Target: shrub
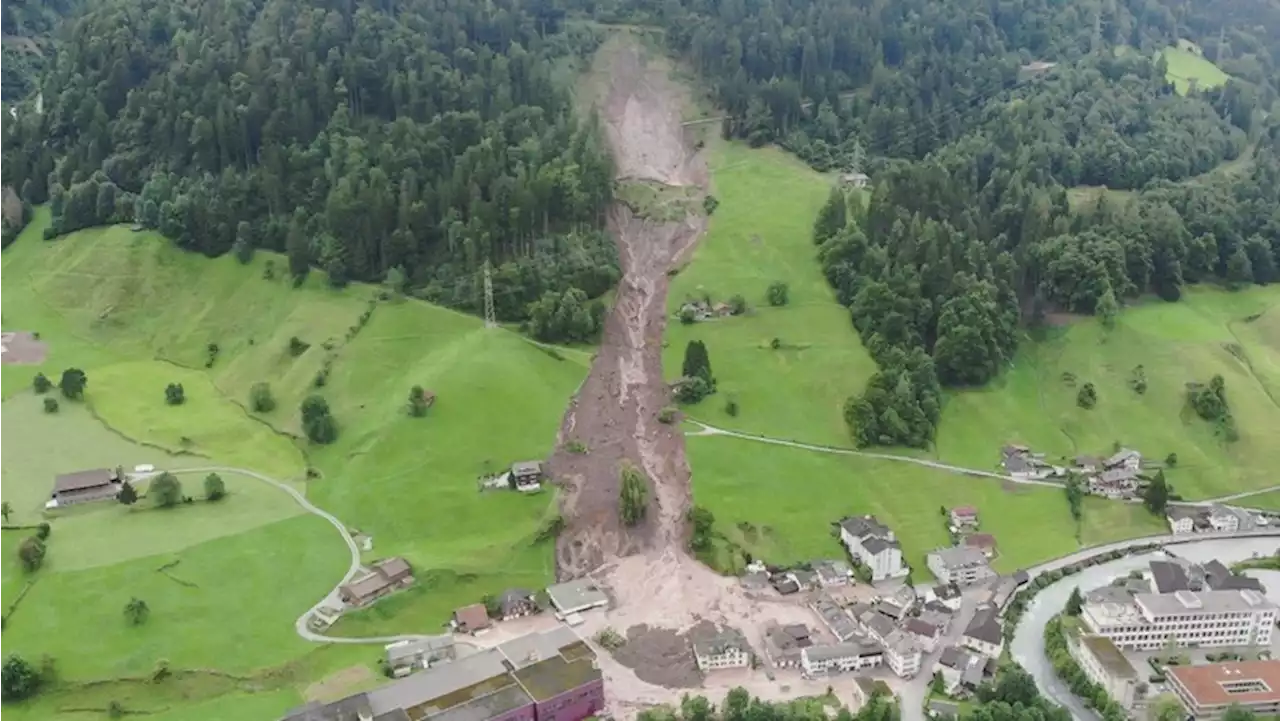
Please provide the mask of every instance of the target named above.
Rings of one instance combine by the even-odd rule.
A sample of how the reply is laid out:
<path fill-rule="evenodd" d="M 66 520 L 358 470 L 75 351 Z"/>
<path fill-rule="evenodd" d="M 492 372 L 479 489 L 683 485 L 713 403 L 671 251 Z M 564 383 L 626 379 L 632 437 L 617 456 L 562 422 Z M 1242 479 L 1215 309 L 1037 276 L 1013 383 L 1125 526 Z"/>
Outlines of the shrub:
<path fill-rule="evenodd" d="M 708 216 L 712 215 L 720 203 L 715 196 L 709 194 L 704 197 L 703 206 L 704 211 Z"/>
<path fill-rule="evenodd" d="M 124 615 L 127 621 L 130 625 L 137 626 L 145 622 L 149 617 L 150 612 L 149 607 L 145 601 L 136 597 L 132 597 L 127 603 L 124 608 Z"/>
<path fill-rule="evenodd" d="M 59 412 L 60 406 L 58 400 L 53 397 L 45 397 L 43 400 L 43 408 L 44 412 L 50 414 Z"/>
<path fill-rule="evenodd" d="M 726 401 L 724 410 L 730 417 L 736 417 L 739 412 L 739 404 L 735 397 L 731 396 Z"/>
<path fill-rule="evenodd" d="M 408 398 L 408 402 L 407 409 L 410 416 L 415 417 L 420 417 L 425 416 L 432 402 L 424 388 L 420 385 L 416 385 L 411 388 Z"/>
<path fill-rule="evenodd" d="M 659 422 L 668 425 L 672 424 L 676 421 L 678 410 L 669 406 L 663 408 L 658 415 Z"/>
<path fill-rule="evenodd" d="M 776 350 L 781 349 L 783 344 L 781 339 L 775 336 L 770 342 L 770 349 Z"/>
<path fill-rule="evenodd" d="M 599 645 L 607 650 L 613 651 L 618 649 L 625 645 L 626 639 L 619 633 L 611 627 L 607 627 L 596 633 L 595 640 Z"/>
<path fill-rule="evenodd" d="M 1078 406 L 1085 409 L 1092 409 L 1097 404 L 1097 394 L 1094 385 L 1087 381 L 1078 391 L 1076 401 Z"/>
<path fill-rule="evenodd" d="M 212 368 L 220 351 L 219 343 L 214 342 L 207 343 L 206 352 L 206 368 Z"/>
<path fill-rule="evenodd" d="M 269 383 L 262 381 L 254 384 L 250 390 L 250 403 L 251 407 L 255 412 L 264 413 L 272 411 L 276 406 L 276 402 L 272 393 Z"/>
<path fill-rule="evenodd" d="M 696 376 L 684 379 L 680 384 L 676 394 L 678 400 L 683 403 L 690 404 L 696 404 L 712 393 L 712 389 L 709 383 L 701 376 Z"/>
<path fill-rule="evenodd" d="M 52 386 L 52 382 L 42 373 L 38 373 L 33 377 L 32 386 L 35 393 L 40 394 L 46 393 Z"/>
<path fill-rule="evenodd" d="M 18 545 L 18 555 L 23 569 L 28 573 L 33 573 L 41 568 L 47 551 L 45 542 L 36 536 L 29 536 Z"/>
<path fill-rule="evenodd" d="M 690 325 L 696 322 L 696 310 L 692 307 L 687 305 L 681 308 L 679 315 L 680 322 L 685 325 Z"/>
<path fill-rule="evenodd" d="M 1177 454 L 1170 452 L 1166 457 L 1165 461 L 1165 465 L 1170 468 L 1175 468 L 1178 462 L 1178 458 Z"/>
<path fill-rule="evenodd" d="M 185 401 L 185 393 L 182 384 L 178 383 L 169 383 L 165 389 L 165 402 L 169 405 L 182 405 Z"/>
<path fill-rule="evenodd" d="M 566 449 L 571 453 L 583 455 L 588 453 L 588 447 L 581 440 L 573 439 L 566 444 Z"/>
<path fill-rule="evenodd" d="M 51 528 L 50 524 L 46 522 L 42 522 L 36 526 L 35 536 L 42 541 L 47 540 L 51 533 Z"/>
<path fill-rule="evenodd" d="M 748 308 L 747 302 L 744 296 L 740 294 L 734 294 L 729 300 L 728 304 L 732 315 L 741 315 L 747 312 Z"/>
<path fill-rule="evenodd" d="M 767 294 L 767 298 L 768 302 L 771 306 L 778 307 L 787 305 L 789 301 L 789 285 L 781 280 L 773 283 L 768 287 Z"/>
<path fill-rule="evenodd" d="M 291 356 L 297 357 L 303 354 L 311 345 L 296 336 L 290 338 L 288 345 L 288 350 Z"/>
<path fill-rule="evenodd" d="M 87 377 L 83 370 L 76 368 L 69 368 L 63 371 L 59 384 L 62 395 L 69 400 L 82 400 L 87 382 Z"/>
<path fill-rule="evenodd" d="M 263 279 L 270 281 L 275 279 L 275 265 L 273 260 L 267 260 L 263 269 Z"/>
<path fill-rule="evenodd" d="M 204 480 L 203 484 L 206 500 L 211 501 L 217 501 L 225 497 L 226 493 L 225 485 L 220 476 L 216 473 L 210 473 Z"/>

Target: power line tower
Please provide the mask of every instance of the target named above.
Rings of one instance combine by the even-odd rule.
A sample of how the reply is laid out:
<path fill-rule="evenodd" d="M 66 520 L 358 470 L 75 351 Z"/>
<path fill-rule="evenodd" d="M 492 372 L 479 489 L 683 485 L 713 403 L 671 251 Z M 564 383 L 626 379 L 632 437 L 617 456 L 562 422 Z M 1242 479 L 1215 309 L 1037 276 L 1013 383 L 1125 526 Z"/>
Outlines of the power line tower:
<path fill-rule="evenodd" d="M 494 305 L 493 290 L 489 261 L 486 259 L 483 269 L 484 299 L 484 322 L 486 328 L 493 328 L 497 327 Z"/>

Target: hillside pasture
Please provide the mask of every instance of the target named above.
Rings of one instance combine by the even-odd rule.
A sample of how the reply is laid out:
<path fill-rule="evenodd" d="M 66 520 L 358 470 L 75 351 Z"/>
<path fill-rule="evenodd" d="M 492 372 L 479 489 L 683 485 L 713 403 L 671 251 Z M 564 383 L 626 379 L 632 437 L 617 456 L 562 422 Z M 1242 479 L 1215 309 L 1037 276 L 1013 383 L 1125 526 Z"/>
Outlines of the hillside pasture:
<path fill-rule="evenodd" d="M 1205 57 L 1198 46 L 1186 40 L 1180 40 L 1177 45 L 1164 48 L 1161 53 L 1166 63 L 1166 76 L 1174 85 L 1178 93 L 1185 95 L 1189 92 L 1193 83 L 1197 90 L 1207 90 L 1224 85 L 1231 77 Z"/>

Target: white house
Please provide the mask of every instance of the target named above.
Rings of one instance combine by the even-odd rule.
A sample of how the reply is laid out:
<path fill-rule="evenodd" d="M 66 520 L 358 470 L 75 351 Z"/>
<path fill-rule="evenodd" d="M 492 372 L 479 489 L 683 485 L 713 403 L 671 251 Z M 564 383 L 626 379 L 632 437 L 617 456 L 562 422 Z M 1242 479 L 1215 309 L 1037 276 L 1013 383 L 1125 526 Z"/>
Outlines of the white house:
<path fill-rule="evenodd" d="M 1003 646 L 1003 631 L 998 614 L 998 609 L 991 605 L 983 605 L 977 610 L 973 618 L 963 632 L 961 642 L 964 646 L 986 656 L 996 658 L 1000 656 Z"/>
<path fill-rule="evenodd" d="M 1202 512 L 1199 508 L 1190 506 L 1181 506 L 1169 505 L 1166 510 L 1166 517 L 1173 534 L 1187 534 L 1195 532 L 1196 521 L 1201 516 Z"/>
<path fill-rule="evenodd" d="M 901 547 L 893 532 L 881 523 L 873 516 L 867 516 L 846 518 L 840 522 L 841 539 L 852 556 L 870 569 L 873 581 L 877 581 L 906 576 L 910 570 L 903 565 Z"/>
<path fill-rule="evenodd" d="M 958 546 L 936 550 L 927 555 L 927 566 L 939 581 L 960 586 L 971 585 L 995 577 L 995 572 L 990 566 L 986 555 L 979 549 L 966 546 Z"/>
<path fill-rule="evenodd" d="M 895 630 L 885 638 L 885 654 L 889 666 L 895 674 L 903 678 L 912 678 L 919 672 L 923 656 L 921 649 L 910 635 L 900 630 Z"/>
<path fill-rule="evenodd" d="M 707 637 L 693 642 L 693 648 L 696 662 L 700 670 L 705 672 L 731 668 L 743 668 L 749 666 L 751 661 L 751 650 L 744 636 L 738 630 L 726 627 Z"/>
<path fill-rule="evenodd" d="M 1138 471 L 1141 467 L 1141 455 L 1139 451 L 1123 448 L 1103 462 L 1106 469 L 1124 469 L 1132 471 Z"/>
<path fill-rule="evenodd" d="M 845 672 L 881 666 L 885 655 L 880 648 L 872 644 L 845 642 L 836 644 L 813 646 L 804 648 L 801 653 L 801 666 L 807 676 L 811 677 L 835 671 Z"/>

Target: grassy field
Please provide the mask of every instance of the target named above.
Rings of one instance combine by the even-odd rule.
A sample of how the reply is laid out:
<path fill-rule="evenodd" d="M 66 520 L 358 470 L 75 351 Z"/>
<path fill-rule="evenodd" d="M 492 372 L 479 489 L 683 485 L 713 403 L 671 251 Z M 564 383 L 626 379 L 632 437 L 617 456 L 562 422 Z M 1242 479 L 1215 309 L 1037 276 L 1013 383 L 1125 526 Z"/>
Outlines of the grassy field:
<path fill-rule="evenodd" d="M 1041 343 L 1024 343 L 1011 368 L 986 389 L 951 394 L 945 405 L 937 444 L 939 458 L 969 467 L 994 469 L 1002 443 L 1022 442 L 1050 455 L 1102 454 L 1119 442 L 1159 461 L 1171 452 L 1178 455 L 1178 466 L 1167 475 L 1187 499 L 1206 498 L 1275 484 L 1273 470 L 1280 462 L 1280 447 L 1273 441 L 1280 424 L 1280 319 L 1280 287 L 1273 286 L 1232 293 L 1208 289 L 1191 289 L 1178 304 L 1153 302 L 1126 309 L 1110 333 L 1093 319 L 1082 319 L 1055 330 Z M 1186 382 L 1206 382 L 1215 374 L 1222 374 L 1241 437 L 1236 443 L 1222 443 L 1210 425 L 1187 411 L 1184 404 Z M 1076 386 L 1091 381 L 1098 390 L 1099 404 L 1091 411 L 1075 405 Z M 1138 365 L 1143 366 L 1149 389 L 1141 396 L 1127 385 Z"/>
<path fill-rule="evenodd" d="M 381 300 L 370 285 L 333 291 L 318 272 L 295 290 L 283 276 L 284 260 L 261 252 L 250 265 L 179 252 L 158 235 L 118 227 L 87 230 L 49 242 L 39 240 L 48 216 L 44 210 L 3 257 L 5 329 L 38 331 L 51 354 L 41 366 L 6 366 L 3 381 L 5 499 L 16 506 L 15 522 L 38 521 L 55 474 L 81 468 L 149 463 L 172 469 L 219 465 L 247 468 L 298 484 L 319 505 L 374 539 L 370 559 L 396 554 L 408 557 L 425 587 L 348 623 L 346 632 L 433 631 L 455 606 L 512 585 L 537 587 L 552 576 L 551 545 L 533 543 L 554 508 L 554 494 L 478 493 L 477 478 L 517 460 L 544 458 L 552 447 L 562 412 L 590 363 L 589 351 L 542 349 L 506 330 L 486 331 L 480 320 L 414 300 Z M 300 663 L 317 652 L 294 635 L 293 620 L 331 587 L 345 569 L 346 552 L 331 526 L 302 512 L 285 494 L 251 478 L 223 473 L 230 495 L 217 505 L 199 501 L 170 510 L 102 504 L 70 509 L 53 518 L 53 542 L 36 586 L 5 632 L 6 647 L 28 655 L 53 654 L 66 681 L 52 696 L 59 705 L 93 707 L 105 692 L 79 681 L 148 672 L 161 657 L 177 668 L 209 668 L 249 675 L 215 694 L 202 680 L 180 694 L 118 680 L 108 686 L 159 718 L 268 718 L 299 702 L 301 690 L 331 669 Z M 90 378 L 85 402 L 46 416 L 29 387 L 35 371 L 55 378 L 68 366 L 82 367 Z M 329 400 L 341 433 L 335 445 L 317 448 L 300 438 L 298 404 L 312 392 Z M 438 399 L 425 418 L 409 418 L 404 407 L 413 384 L 435 391 Z M 152 606 L 152 619 L 140 629 L 124 624 L 122 604 L 136 594 Z M 278 406 L 264 415 L 247 410 L 250 387 L 269 381 Z M 327 656 L 337 663 L 369 666 L 377 654 L 368 649 Z M 16 708 L 17 718 L 51 718 L 51 700 Z M 166 406 L 163 387 L 172 381 L 184 385 L 186 403 Z M 179 474 L 187 494 L 200 498 L 203 473 Z M 25 582 L 21 570 L 5 565 L 5 595 Z M 155 570 L 176 559 L 173 575 L 198 586 L 188 587 Z M 5 534 L 6 559 L 20 538 Z M 299 354 L 289 349 L 294 336 L 306 347 Z M 318 476 L 304 481 L 307 466 Z"/>
<path fill-rule="evenodd" d="M 1193 80 L 1198 90 L 1207 90 L 1224 85 L 1231 77 L 1204 57 L 1199 47 L 1185 40 L 1180 40 L 1177 45 L 1164 48 L 1161 53 L 1166 61 L 1168 78 L 1175 86 L 1177 92 L 1184 95 L 1189 92 Z"/>
<path fill-rule="evenodd" d="M 794 562 L 841 555 L 841 546 L 831 532 L 831 524 L 846 515 L 874 514 L 891 527 L 902 542 L 905 560 L 914 566 L 917 581 L 929 577 L 923 559 L 928 552 L 949 542 L 940 508 L 972 504 L 979 509 L 983 531 L 994 534 L 1002 549 L 995 568 L 1008 572 L 1078 549 L 1076 529 L 1062 491 L 972 478 L 901 463 L 837 455 L 763 444 L 721 436 L 689 437 L 687 450 L 694 473 L 695 501 L 713 511 L 717 529 L 735 543 L 770 562 Z M 1080 538 L 1085 545 L 1160 532 L 1164 523 L 1139 507 L 1088 499 Z"/>
<path fill-rule="evenodd" d="M 720 392 L 687 412 L 715 425 L 787 438 L 832 444 L 847 443 L 848 434 L 841 415 L 844 398 L 860 390 L 876 368 L 857 337 L 846 309 L 839 305 L 821 272 L 812 240 L 812 222 L 830 191 L 831 181 L 777 149 L 752 150 L 741 144 L 714 141 L 710 153 L 714 193 L 721 202 L 688 265 L 672 280 L 667 307 L 673 315 L 686 300 L 708 294 L 714 302 L 725 302 L 736 293 L 744 296 L 752 308 L 748 315 L 688 325 L 673 322 L 668 326 L 664 368 L 668 378 L 678 377 L 687 341 L 697 339 L 705 341 Z M 790 303 L 777 309 L 768 305 L 765 291 L 775 280 L 789 283 Z M 726 399 L 732 396 L 739 402 L 740 414 L 733 418 L 723 411 Z M 773 338 L 780 338 L 784 347 L 774 351 L 769 345 Z"/>

